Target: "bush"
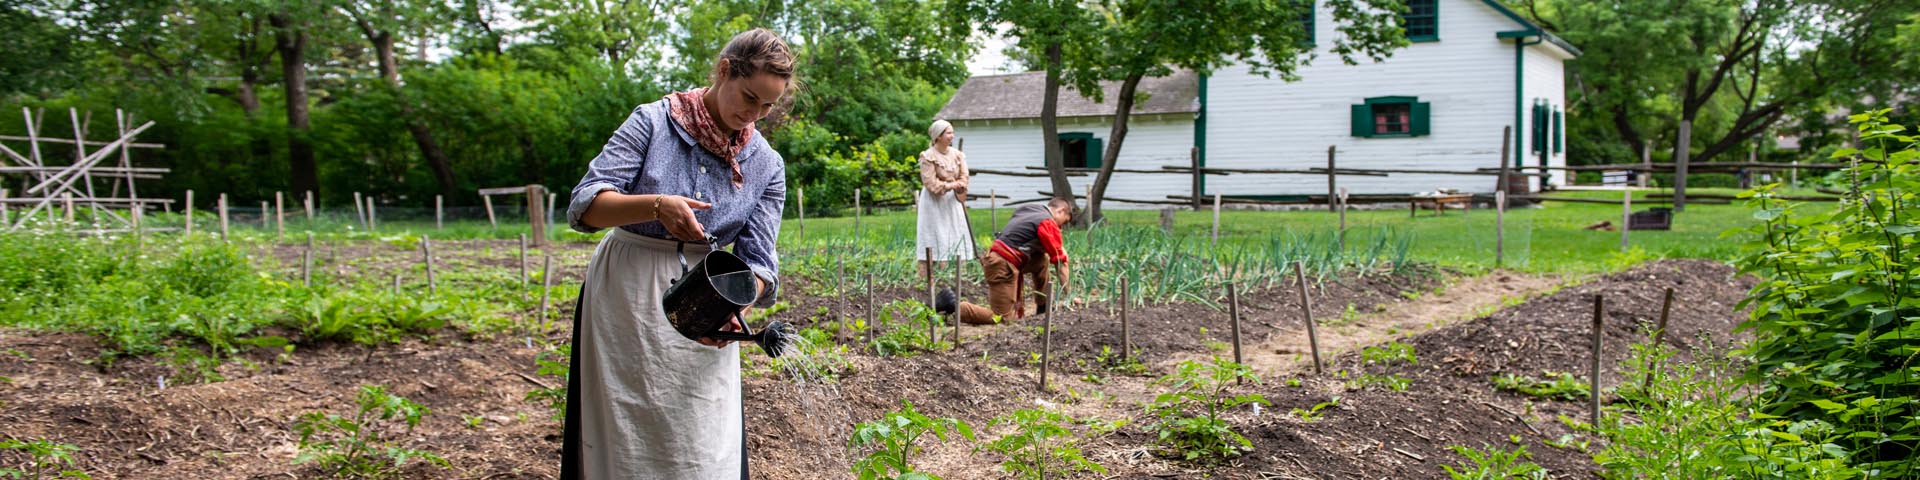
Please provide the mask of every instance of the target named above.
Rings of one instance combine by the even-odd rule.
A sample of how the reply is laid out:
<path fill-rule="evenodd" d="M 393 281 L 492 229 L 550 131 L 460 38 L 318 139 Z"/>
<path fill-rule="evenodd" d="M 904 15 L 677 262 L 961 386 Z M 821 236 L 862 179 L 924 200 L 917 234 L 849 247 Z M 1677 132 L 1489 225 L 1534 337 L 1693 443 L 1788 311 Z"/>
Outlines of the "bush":
<path fill-rule="evenodd" d="M 1863 149 L 1841 148 L 1832 153 L 1837 160 L 1859 156 L 1859 165 L 1846 173 L 1861 180 L 1861 193 L 1832 210 L 1802 211 L 1796 204 L 1772 198 L 1777 185 L 1763 186 L 1742 194 L 1762 222 L 1753 228 L 1755 252 L 1738 261 L 1741 271 L 1762 277 L 1740 306 L 1750 308 L 1753 316 L 1739 327 L 1754 332 L 1754 342 L 1743 352 L 1754 359 L 1746 379 L 1762 385 L 1760 412 L 1808 431 L 1830 431 L 1851 462 L 1876 477 L 1895 478 L 1920 474 L 1920 362 L 1920 280 L 1914 276 L 1919 263 L 1920 205 L 1920 143 L 1900 126 L 1887 123 L 1888 109 L 1851 116 L 1859 131 Z"/>

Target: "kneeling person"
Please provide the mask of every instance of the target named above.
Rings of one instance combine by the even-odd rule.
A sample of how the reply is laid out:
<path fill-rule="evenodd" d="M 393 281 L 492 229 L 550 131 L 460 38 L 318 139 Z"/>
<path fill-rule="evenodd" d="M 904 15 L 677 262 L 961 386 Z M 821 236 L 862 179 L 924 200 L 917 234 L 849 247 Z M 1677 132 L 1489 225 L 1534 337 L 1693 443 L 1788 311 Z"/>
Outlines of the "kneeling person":
<path fill-rule="evenodd" d="M 1035 313 L 1045 313 L 1050 301 L 1046 296 L 1049 279 L 1046 267 L 1051 264 L 1057 268 L 1060 281 L 1065 285 L 1069 278 L 1068 257 L 1063 248 L 1060 226 L 1070 221 L 1073 206 L 1067 199 L 1054 198 L 1044 206 L 1032 204 L 1020 207 L 1013 212 L 1005 226 L 996 234 L 989 253 L 981 257 L 988 293 L 989 308 L 965 302 L 956 305 L 961 321 L 971 324 L 993 324 L 998 320 L 1014 320 L 1025 316 L 1022 299 L 1024 295 L 1025 276 L 1032 275 L 1035 294 Z M 943 314 L 955 312 L 954 295 L 950 290 L 942 293 L 936 302 L 936 310 Z"/>

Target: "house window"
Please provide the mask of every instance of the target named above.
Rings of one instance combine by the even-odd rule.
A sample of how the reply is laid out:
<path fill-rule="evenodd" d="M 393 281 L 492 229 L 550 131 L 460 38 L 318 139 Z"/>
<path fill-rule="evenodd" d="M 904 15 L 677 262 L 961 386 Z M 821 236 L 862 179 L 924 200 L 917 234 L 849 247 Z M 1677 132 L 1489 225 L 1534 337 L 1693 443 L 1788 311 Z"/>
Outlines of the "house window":
<path fill-rule="evenodd" d="M 1401 20 L 1407 39 L 1414 42 L 1423 42 L 1438 41 L 1438 9 L 1437 0 L 1408 0 L 1407 5 L 1408 11 L 1402 15 Z"/>
<path fill-rule="evenodd" d="M 1311 0 L 1305 0 L 1298 3 L 1305 9 L 1300 14 L 1299 22 L 1302 28 L 1302 44 L 1307 45 L 1314 45 L 1316 36 L 1315 27 L 1315 3 Z"/>
<path fill-rule="evenodd" d="M 1103 152 L 1103 141 L 1086 132 L 1067 132 L 1059 134 L 1058 140 L 1061 153 L 1063 166 L 1067 168 L 1100 168 Z"/>
<path fill-rule="evenodd" d="M 1352 136 L 1369 138 L 1426 136 L 1430 133 L 1430 104 L 1426 102 L 1419 102 L 1417 97 L 1403 96 L 1365 98 L 1364 103 L 1351 106 Z"/>

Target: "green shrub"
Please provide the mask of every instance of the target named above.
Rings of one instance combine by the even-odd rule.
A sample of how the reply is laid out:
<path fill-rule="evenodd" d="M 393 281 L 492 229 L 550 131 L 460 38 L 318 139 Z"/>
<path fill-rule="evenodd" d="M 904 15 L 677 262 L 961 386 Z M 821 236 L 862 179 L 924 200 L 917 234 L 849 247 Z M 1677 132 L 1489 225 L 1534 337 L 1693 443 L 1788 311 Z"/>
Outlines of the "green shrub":
<path fill-rule="evenodd" d="M 985 446 L 987 450 L 1005 455 L 1008 459 L 1001 464 L 1008 473 L 1024 479 L 1045 479 L 1050 470 L 1058 475 L 1082 472 L 1107 472 L 1104 466 L 1083 457 L 1077 437 L 1069 427 L 1076 422 L 1071 417 L 1052 410 L 1042 409 L 1021 409 L 994 419 L 992 425 L 1011 425 L 1015 431 Z"/>
<path fill-rule="evenodd" d="M 1234 430 L 1223 417 L 1231 409 L 1244 405 L 1270 405 L 1263 395 L 1257 394 L 1230 395 L 1227 391 L 1233 384 L 1246 380 L 1257 383 L 1258 379 L 1250 367 L 1215 357 L 1212 363 L 1182 362 L 1174 373 L 1160 379 L 1155 383 L 1171 386 L 1173 390 L 1159 395 L 1147 406 L 1148 413 L 1157 420 L 1147 428 L 1156 435 L 1161 445 L 1169 448 L 1174 456 L 1186 460 L 1210 461 L 1234 457 L 1253 449 L 1251 442 Z"/>
<path fill-rule="evenodd" d="M 393 437 L 409 433 L 429 413 L 429 409 L 400 396 L 389 394 L 382 386 L 363 386 L 356 398 L 357 411 L 351 418 L 320 412 L 310 412 L 300 417 L 294 426 L 299 435 L 298 446 L 299 452 L 293 463 L 317 462 L 320 467 L 335 475 L 363 478 L 383 478 L 398 474 L 397 470 L 409 460 L 418 459 L 444 467 L 448 464 L 445 459 L 431 452 L 398 447 L 391 443 Z"/>
<path fill-rule="evenodd" d="M 856 449 L 869 449 L 868 454 L 854 463 L 852 470 L 860 480 L 914 480 L 937 479 L 941 477 L 915 470 L 909 459 L 923 450 L 923 446 L 916 443 L 922 436 L 931 433 L 941 441 L 948 441 L 950 433 L 954 433 L 970 442 L 976 440 L 972 428 L 965 422 L 951 418 L 932 419 L 915 411 L 911 402 L 904 401 L 902 410 L 887 413 L 881 419 L 856 425 L 849 444 Z"/>
<path fill-rule="evenodd" d="M 1829 427 L 1852 464 L 1878 478 L 1910 478 L 1920 472 L 1920 361 L 1920 280 L 1914 275 L 1920 262 L 1920 195 L 1920 143 L 1900 126 L 1887 123 L 1888 109 L 1851 116 L 1863 148 L 1840 148 L 1833 153 L 1834 159 L 1858 158 L 1858 166 L 1844 172 L 1850 183 L 1858 178 L 1860 196 L 1851 196 L 1838 209 L 1803 211 L 1790 202 L 1773 198 L 1777 185 L 1763 186 L 1742 194 L 1761 223 L 1748 230 L 1757 234 L 1754 252 L 1737 262 L 1741 271 L 1762 278 L 1740 306 L 1751 309 L 1752 317 L 1739 328 L 1753 332 L 1754 340 L 1744 352 L 1754 360 L 1745 378 L 1762 386 L 1760 412 L 1795 426 L 1818 421 L 1813 431 Z"/>

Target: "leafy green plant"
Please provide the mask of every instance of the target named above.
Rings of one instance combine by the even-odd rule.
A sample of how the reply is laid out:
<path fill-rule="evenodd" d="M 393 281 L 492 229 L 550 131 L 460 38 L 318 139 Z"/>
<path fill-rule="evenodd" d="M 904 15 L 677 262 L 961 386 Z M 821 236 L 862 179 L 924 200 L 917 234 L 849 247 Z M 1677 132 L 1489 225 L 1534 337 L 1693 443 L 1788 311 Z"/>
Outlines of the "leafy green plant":
<path fill-rule="evenodd" d="M 1010 426 L 1014 431 L 984 446 L 986 450 L 1002 454 L 1009 458 L 1001 464 L 1007 472 L 1023 479 L 1045 479 L 1050 471 L 1060 474 L 1070 474 L 1080 472 L 1106 472 L 1105 467 L 1083 457 L 1078 439 L 1069 427 L 1075 423 L 1074 419 L 1056 411 L 1045 409 L 1019 409 L 993 420 L 991 426 Z"/>
<path fill-rule="evenodd" d="M 770 359 L 770 368 L 787 373 L 790 379 L 812 382 L 833 382 L 853 369 L 853 363 L 849 355 L 849 347 L 834 342 L 831 333 L 824 329 L 808 327 L 799 331 L 796 339 L 790 343 L 787 353 L 781 357 Z"/>
<path fill-rule="evenodd" d="M 545 404 L 552 412 L 552 418 L 556 420 L 564 420 L 570 371 L 571 344 L 561 344 L 552 349 L 539 352 L 536 356 L 537 375 L 556 378 L 558 386 L 552 387 L 537 387 L 529 390 L 524 400 Z"/>
<path fill-rule="evenodd" d="M 1306 422 L 1315 422 L 1321 419 L 1324 415 L 1322 411 L 1328 408 L 1337 407 L 1342 397 L 1336 396 L 1325 402 L 1318 403 L 1308 409 L 1295 408 L 1288 412 Z"/>
<path fill-rule="evenodd" d="M 913 300 L 897 300 L 882 308 L 874 326 L 881 331 L 872 343 L 877 354 L 885 356 L 912 356 L 922 352 L 941 350 L 951 346 L 947 341 L 936 342 L 930 332 L 944 326 L 944 317 L 923 303 Z"/>
<path fill-rule="evenodd" d="M 1487 445 L 1483 450 L 1456 445 L 1448 448 L 1469 460 L 1457 469 L 1450 465 L 1442 465 L 1452 480 L 1495 480 L 1518 479 L 1543 480 L 1550 478 L 1548 472 L 1540 466 L 1526 460 L 1532 458 L 1523 445 L 1509 452 Z"/>
<path fill-rule="evenodd" d="M 311 412 L 301 416 L 295 424 L 295 429 L 299 434 L 297 464 L 314 462 L 332 474 L 362 478 L 383 478 L 398 474 L 397 470 L 409 460 L 418 459 L 440 466 L 448 466 L 445 459 L 431 452 L 400 447 L 391 443 L 393 437 L 408 433 L 429 413 L 429 409 L 403 397 L 389 394 L 383 386 L 363 386 L 356 398 L 357 410 L 353 416 L 347 417 L 321 412 Z"/>
<path fill-rule="evenodd" d="M 1546 371 L 1542 373 L 1548 378 L 1543 380 L 1528 376 L 1510 374 L 1502 374 L 1492 377 L 1492 383 L 1498 389 L 1517 392 L 1535 397 L 1568 401 L 1586 398 L 1590 393 L 1590 388 L 1586 383 L 1574 377 L 1571 373 Z"/>
<path fill-rule="evenodd" d="M 1229 395 L 1230 386 L 1242 381 L 1258 382 L 1258 378 L 1248 366 L 1216 357 L 1211 363 L 1182 362 L 1174 373 L 1157 380 L 1157 384 L 1170 386 L 1172 391 L 1160 394 L 1147 405 L 1148 414 L 1157 420 L 1147 428 L 1157 435 L 1158 441 L 1180 459 L 1209 461 L 1234 457 L 1253 448 L 1251 442 L 1233 430 L 1224 417 L 1227 412 L 1242 405 L 1271 405 L 1261 394 Z"/>
<path fill-rule="evenodd" d="M 22 453 L 28 458 L 17 467 L 0 466 L 0 477 L 33 479 L 50 478 L 71 478 L 86 479 L 91 477 L 78 468 L 71 454 L 79 449 L 75 445 L 57 443 L 43 439 L 23 440 L 8 438 L 0 440 L 0 451 L 17 451 Z"/>
<path fill-rule="evenodd" d="M 1102 345 L 1101 350 L 1095 357 L 1095 363 L 1102 366 L 1111 372 L 1127 375 L 1141 375 L 1147 373 L 1147 366 L 1136 357 L 1123 358 L 1108 345 Z"/>
<path fill-rule="evenodd" d="M 1752 332 L 1755 340 L 1743 352 L 1754 359 L 1745 379 L 1761 386 L 1759 409 L 1768 417 L 1821 432 L 1831 426 L 1838 449 L 1856 466 L 1883 478 L 1920 476 L 1920 345 L 1920 277 L 1914 276 L 1920 261 L 1920 194 L 1920 139 L 1888 120 L 1889 110 L 1884 109 L 1850 116 L 1858 131 L 1860 148 L 1838 148 L 1831 157 L 1854 164 L 1841 174 L 1851 185 L 1839 208 L 1810 210 L 1778 197 L 1778 185 L 1762 186 L 1741 194 L 1760 223 L 1745 231 L 1754 235 L 1753 252 L 1736 262 L 1741 271 L 1762 278 L 1739 307 L 1749 309 L 1753 316 L 1739 327 Z"/>
<path fill-rule="evenodd" d="M 956 434 L 970 442 L 975 441 L 974 431 L 966 422 L 951 418 L 931 418 L 917 412 L 910 401 L 903 401 L 903 409 L 885 414 L 881 419 L 856 425 L 849 442 L 853 448 L 870 450 L 866 455 L 854 463 L 852 470 L 860 480 L 925 480 L 941 478 L 932 474 L 916 471 L 910 461 L 912 456 L 922 452 L 923 446 L 917 443 L 925 434 L 932 434 L 943 442 L 948 440 L 950 434 Z"/>
<path fill-rule="evenodd" d="M 1404 363 L 1410 365 L 1417 365 L 1418 361 L 1412 346 L 1398 341 L 1380 345 L 1362 348 L 1361 356 L 1366 363 L 1372 365 L 1391 365 L 1397 363 Z"/>
<path fill-rule="evenodd" d="M 1360 389 L 1375 386 L 1379 386 L 1397 392 L 1406 390 L 1412 383 L 1409 379 L 1396 375 L 1363 374 L 1348 383 L 1349 388 Z"/>

